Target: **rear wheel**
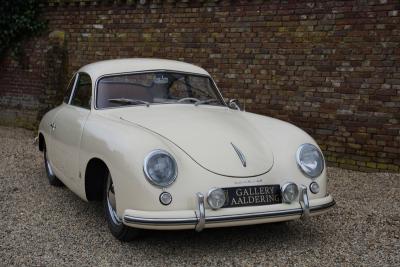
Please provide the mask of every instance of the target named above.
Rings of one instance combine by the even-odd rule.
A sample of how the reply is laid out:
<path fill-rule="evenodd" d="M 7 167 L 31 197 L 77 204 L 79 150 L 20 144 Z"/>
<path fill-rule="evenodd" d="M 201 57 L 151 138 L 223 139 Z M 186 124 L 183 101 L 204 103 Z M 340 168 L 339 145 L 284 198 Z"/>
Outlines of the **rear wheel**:
<path fill-rule="evenodd" d="M 55 175 L 52 169 L 50 162 L 48 158 L 48 153 L 46 147 L 44 147 L 44 161 L 46 173 L 48 180 L 50 185 L 60 187 L 58 186 L 62 186 L 63 184 Z"/>
<path fill-rule="evenodd" d="M 109 173 L 105 184 L 103 198 L 103 203 L 105 212 L 105 216 L 110 230 L 113 235 L 118 239 L 122 241 L 130 241 L 136 237 L 139 233 L 139 230 L 134 228 L 129 227 L 123 224 L 121 218 L 118 217 L 116 210 L 116 200 L 114 187 L 111 175 Z"/>

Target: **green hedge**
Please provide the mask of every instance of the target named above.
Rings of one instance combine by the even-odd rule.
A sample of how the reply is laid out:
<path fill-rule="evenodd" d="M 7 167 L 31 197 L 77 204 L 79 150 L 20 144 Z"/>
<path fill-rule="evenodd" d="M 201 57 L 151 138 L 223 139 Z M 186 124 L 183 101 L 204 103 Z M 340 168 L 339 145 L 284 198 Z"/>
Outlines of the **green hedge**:
<path fill-rule="evenodd" d="M 0 9 L 0 59 L 4 58 L 8 51 L 11 50 L 11 55 L 15 58 L 20 58 L 22 54 L 22 50 L 21 48 L 22 42 L 34 36 L 36 36 L 46 28 L 47 23 L 40 18 L 41 5 L 42 1 L 40 0 L 1 0 Z"/>

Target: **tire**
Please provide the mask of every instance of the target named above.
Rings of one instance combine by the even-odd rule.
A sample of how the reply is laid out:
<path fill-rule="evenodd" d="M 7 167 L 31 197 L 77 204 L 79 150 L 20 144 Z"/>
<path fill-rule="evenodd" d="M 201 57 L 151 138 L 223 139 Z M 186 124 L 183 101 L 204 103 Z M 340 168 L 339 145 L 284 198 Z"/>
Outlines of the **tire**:
<path fill-rule="evenodd" d="M 44 157 L 44 163 L 47 177 L 50 185 L 58 187 L 63 186 L 63 184 L 55 175 L 52 170 L 52 168 L 49 160 L 48 159 L 47 150 L 45 146 L 43 151 Z"/>
<path fill-rule="evenodd" d="M 121 219 L 117 216 L 116 211 L 115 193 L 113 185 L 112 176 L 108 173 L 104 188 L 103 199 L 103 204 L 105 215 L 110 231 L 114 237 L 121 241 L 127 242 L 132 240 L 139 235 L 140 231 L 137 229 L 124 225 Z"/>

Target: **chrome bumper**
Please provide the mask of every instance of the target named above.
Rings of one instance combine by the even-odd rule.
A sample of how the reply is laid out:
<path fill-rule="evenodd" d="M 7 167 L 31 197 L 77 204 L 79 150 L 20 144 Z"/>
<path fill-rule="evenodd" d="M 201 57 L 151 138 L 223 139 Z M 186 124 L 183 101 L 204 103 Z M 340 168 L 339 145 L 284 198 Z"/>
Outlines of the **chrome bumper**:
<path fill-rule="evenodd" d="M 201 192 L 196 194 L 197 200 L 197 208 L 195 212 L 195 217 L 181 218 L 147 218 L 128 215 L 124 215 L 123 219 L 126 224 L 146 226 L 172 227 L 185 228 L 192 226 L 198 232 L 203 230 L 207 224 L 226 223 L 232 222 L 249 221 L 271 219 L 282 217 L 295 216 L 301 216 L 302 219 L 307 219 L 310 215 L 328 210 L 336 204 L 333 198 L 330 202 L 310 207 L 310 203 L 308 197 L 306 187 L 300 187 L 300 195 L 299 200 L 300 208 L 296 208 L 281 210 L 237 214 L 217 216 L 206 216 L 204 201 L 204 196 Z"/>

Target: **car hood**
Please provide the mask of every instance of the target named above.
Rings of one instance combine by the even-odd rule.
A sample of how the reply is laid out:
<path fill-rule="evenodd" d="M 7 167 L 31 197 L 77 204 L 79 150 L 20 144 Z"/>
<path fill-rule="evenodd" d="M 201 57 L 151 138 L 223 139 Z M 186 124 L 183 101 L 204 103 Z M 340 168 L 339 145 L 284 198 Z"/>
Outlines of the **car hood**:
<path fill-rule="evenodd" d="M 246 119 L 246 113 L 228 108 L 203 105 L 198 106 L 182 104 L 166 104 L 162 105 L 152 105 L 148 107 L 130 107 L 107 110 L 109 115 L 147 129 L 167 139 L 173 143 L 193 160 L 202 167 L 216 174 L 231 177 L 252 177 L 261 175 L 267 172 L 272 168 L 274 160 L 272 151 L 264 134 L 259 132 L 260 131 Z"/>

